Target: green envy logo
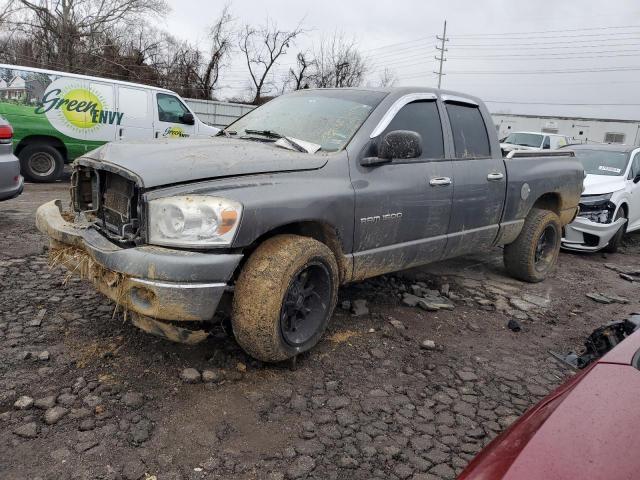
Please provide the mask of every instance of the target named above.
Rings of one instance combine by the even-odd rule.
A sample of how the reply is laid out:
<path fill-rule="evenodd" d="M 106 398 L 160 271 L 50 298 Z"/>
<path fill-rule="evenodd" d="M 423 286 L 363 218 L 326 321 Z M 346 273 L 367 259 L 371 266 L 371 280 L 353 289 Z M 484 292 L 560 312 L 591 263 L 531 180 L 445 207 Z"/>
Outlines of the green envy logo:
<path fill-rule="evenodd" d="M 60 88 L 55 88 L 47 91 L 44 95 L 41 102 L 35 110 L 35 114 L 47 114 L 48 118 L 54 112 L 61 114 L 60 118 L 66 121 L 69 127 L 83 130 L 88 129 L 93 129 L 100 124 L 109 125 L 120 125 L 124 114 L 119 112 L 109 110 L 106 108 L 105 102 L 90 90 L 83 88 L 74 88 L 63 92 Z"/>

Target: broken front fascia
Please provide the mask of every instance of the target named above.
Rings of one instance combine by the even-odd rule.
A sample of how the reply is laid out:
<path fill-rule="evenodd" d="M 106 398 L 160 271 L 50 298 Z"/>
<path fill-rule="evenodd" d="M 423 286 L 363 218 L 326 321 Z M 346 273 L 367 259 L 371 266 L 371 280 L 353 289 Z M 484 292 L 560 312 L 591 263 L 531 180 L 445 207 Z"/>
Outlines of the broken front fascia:
<path fill-rule="evenodd" d="M 130 311 L 148 318 L 132 322 L 149 332 L 176 341 L 191 343 L 197 338 L 202 340 L 206 335 L 193 336 L 174 325 L 159 321 L 211 321 L 232 274 L 240 262 L 243 255 L 186 251 L 153 246 L 122 248 L 109 241 L 89 225 L 79 225 L 66 221 L 63 217 L 60 201 L 52 201 L 39 207 L 36 214 L 36 224 L 39 230 L 49 236 L 51 241 L 51 254 L 53 262 L 64 266 L 70 271 L 70 275 L 76 274 L 91 281 L 99 291 L 110 298 L 126 311 Z"/>
<path fill-rule="evenodd" d="M 565 227 L 562 242 L 562 247 L 569 250 L 592 251 L 598 251 L 605 247 L 611 239 L 627 221 L 624 217 L 612 222 L 616 211 L 616 205 L 610 201 L 612 194 L 603 195 L 589 195 L 581 197 L 580 206 L 580 212 L 573 222 Z M 598 241 L 588 243 L 585 234 Z"/>

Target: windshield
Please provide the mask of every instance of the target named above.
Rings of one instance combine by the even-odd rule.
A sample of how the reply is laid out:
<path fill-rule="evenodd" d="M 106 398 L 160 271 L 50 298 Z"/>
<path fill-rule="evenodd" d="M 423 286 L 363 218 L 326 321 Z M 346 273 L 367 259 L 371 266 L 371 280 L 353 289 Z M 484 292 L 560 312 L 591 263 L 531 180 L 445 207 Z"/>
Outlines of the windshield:
<path fill-rule="evenodd" d="M 542 143 L 543 135 L 536 134 L 530 133 L 511 133 L 505 139 L 504 143 L 508 143 L 522 146 L 533 147 L 540 147 Z"/>
<path fill-rule="evenodd" d="M 225 129 L 228 133 L 243 136 L 252 136 L 259 132 L 274 132 L 279 135 L 320 145 L 322 151 L 332 152 L 343 149 L 372 111 L 387 93 L 382 92 L 358 90 L 311 90 L 297 92 L 276 98 L 242 117 Z"/>
<path fill-rule="evenodd" d="M 625 152 L 621 152 L 598 150 L 576 149 L 575 152 L 577 159 L 582 163 L 585 173 L 595 175 L 620 176 L 624 174 L 629 158 L 629 154 Z"/>

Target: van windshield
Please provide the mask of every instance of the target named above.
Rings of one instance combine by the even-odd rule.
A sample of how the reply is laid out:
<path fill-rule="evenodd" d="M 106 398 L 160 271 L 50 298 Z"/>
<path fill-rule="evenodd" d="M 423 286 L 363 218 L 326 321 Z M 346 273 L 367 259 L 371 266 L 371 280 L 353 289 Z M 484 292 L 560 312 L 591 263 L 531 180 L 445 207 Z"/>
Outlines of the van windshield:
<path fill-rule="evenodd" d="M 590 149 L 576 149 L 575 154 L 577 158 L 582 164 L 586 174 L 612 176 L 619 176 L 624 174 L 629 160 L 629 154 L 625 152 L 620 152 Z"/>
<path fill-rule="evenodd" d="M 506 143 L 530 147 L 540 147 L 542 143 L 543 135 L 530 133 L 512 133 L 508 135 L 504 141 Z"/>
<path fill-rule="evenodd" d="M 387 94 L 384 92 L 357 90 L 307 90 L 293 93 L 276 98 L 253 110 L 224 129 L 227 133 L 245 138 L 266 133 L 275 133 L 270 138 L 285 137 L 318 145 L 322 151 L 333 152 L 344 148 L 372 111 Z"/>

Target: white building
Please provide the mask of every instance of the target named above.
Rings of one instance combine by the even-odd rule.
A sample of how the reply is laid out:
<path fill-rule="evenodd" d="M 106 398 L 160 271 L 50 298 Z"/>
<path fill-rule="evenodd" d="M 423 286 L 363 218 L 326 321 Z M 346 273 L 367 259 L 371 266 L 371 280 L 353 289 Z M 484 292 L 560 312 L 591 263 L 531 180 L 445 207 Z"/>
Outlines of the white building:
<path fill-rule="evenodd" d="M 550 133 L 556 133 L 569 136 L 579 143 L 593 142 L 612 143 L 624 143 L 632 145 L 640 145 L 640 120 L 627 120 L 563 117 L 508 114 L 496 114 L 492 115 L 499 138 L 505 138 L 510 132 L 519 131 L 530 131 Z"/>

